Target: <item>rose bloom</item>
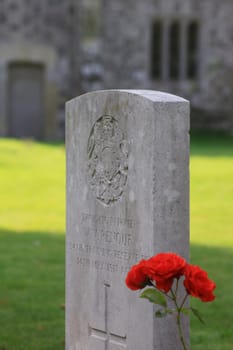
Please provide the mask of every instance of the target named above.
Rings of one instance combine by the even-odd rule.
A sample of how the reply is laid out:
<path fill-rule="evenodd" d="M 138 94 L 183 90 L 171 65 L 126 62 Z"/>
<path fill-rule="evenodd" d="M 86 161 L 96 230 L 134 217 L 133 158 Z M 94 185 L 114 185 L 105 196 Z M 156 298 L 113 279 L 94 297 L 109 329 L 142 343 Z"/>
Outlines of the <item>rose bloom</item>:
<path fill-rule="evenodd" d="M 183 282 L 188 294 L 193 295 L 191 296 L 199 298 L 204 302 L 214 301 L 215 297 L 213 294 L 213 291 L 216 287 L 215 283 L 211 280 L 208 277 L 208 276 L 207 272 L 203 270 L 198 266 L 187 264 L 186 268 L 185 269 L 185 278 L 184 282 Z"/>
<path fill-rule="evenodd" d="M 146 260 L 143 259 L 137 264 L 133 266 L 132 267 L 128 273 L 126 278 L 125 282 L 128 288 L 132 290 L 136 290 L 144 288 L 149 282 L 149 279 L 146 273 Z"/>
<path fill-rule="evenodd" d="M 184 272 L 185 267 L 187 263 L 186 263 L 185 259 L 178 255 L 177 254 L 168 252 L 169 253 L 160 253 L 149 259 L 146 264 L 148 274 L 151 280 L 154 280 L 158 289 L 162 290 L 167 293 L 171 289 L 173 282 L 174 278 L 179 278 Z"/>

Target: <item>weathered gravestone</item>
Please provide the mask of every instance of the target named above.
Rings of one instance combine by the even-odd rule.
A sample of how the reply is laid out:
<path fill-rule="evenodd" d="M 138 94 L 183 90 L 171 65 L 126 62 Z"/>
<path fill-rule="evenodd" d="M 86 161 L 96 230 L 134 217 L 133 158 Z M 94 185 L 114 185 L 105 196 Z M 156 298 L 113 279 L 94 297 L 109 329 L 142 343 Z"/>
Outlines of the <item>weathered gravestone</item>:
<path fill-rule="evenodd" d="M 121 90 L 112 90 L 89 93 L 67 102 L 66 131 L 67 159 L 67 253 L 66 288 L 66 350 L 181 350 L 173 315 L 163 319 L 155 319 L 152 304 L 138 297 L 138 292 L 129 291 L 125 285 L 125 276 L 131 265 L 142 259 L 163 251 L 171 251 L 176 252 L 187 258 L 189 249 L 189 104 L 186 100 L 169 94 L 151 91 Z M 188 320 L 184 325 L 188 339 Z"/>

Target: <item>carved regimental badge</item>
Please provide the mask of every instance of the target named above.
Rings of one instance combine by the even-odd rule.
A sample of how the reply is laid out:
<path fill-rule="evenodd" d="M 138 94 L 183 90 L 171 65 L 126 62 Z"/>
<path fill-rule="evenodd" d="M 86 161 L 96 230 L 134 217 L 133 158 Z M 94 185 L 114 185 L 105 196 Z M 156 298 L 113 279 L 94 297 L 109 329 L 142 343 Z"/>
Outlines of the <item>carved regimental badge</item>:
<path fill-rule="evenodd" d="M 121 196 L 124 190 L 126 184 L 128 171 L 128 148 L 122 131 L 119 126 L 118 121 L 110 115 L 104 115 L 97 120 L 92 128 L 88 141 L 87 153 L 88 157 L 88 167 L 87 165 L 88 181 L 90 186 L 97 199 L 106 205 L 109 205 L 117 201 Z"/>

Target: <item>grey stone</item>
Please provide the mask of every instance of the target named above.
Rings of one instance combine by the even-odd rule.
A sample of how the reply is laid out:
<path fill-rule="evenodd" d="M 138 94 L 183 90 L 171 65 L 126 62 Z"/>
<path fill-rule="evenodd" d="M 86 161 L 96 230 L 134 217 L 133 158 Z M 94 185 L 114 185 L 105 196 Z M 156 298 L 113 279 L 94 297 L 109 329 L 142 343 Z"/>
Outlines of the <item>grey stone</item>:
<path fill-rule="evenodd" d="M 38 64 L 43 65 L 45 73 L 44 80 L 44 100 L 40 109 L 45 107 L 44 113 L 41 113 L 41 120 L 44 124 L 44 138 L 52 138 L 59 135 L 59 129 L 64 124 L 64 102 L 73 96 L 98 89 L 107 89 L 119 86 L 123 88 L 137 87 L 155 90 L 159 89 L 183 96 L 190 100 L 193 108 L 192 119 L 192 127 L 208 129 L 220 129 L 233 132 L 233 60 L 233 1 L 227 0 L 110 0 L 106 1 L 98 0 L 5 0 L 0 3 L 0 136 L 12 136 L 9 130 L 12 117 L 9 106 L 14 102 L 9 92 L 9 67 L 11 63 L 24 63 L 30 65 Z M 190 52 L 191 61 L 197 59 L 197 77 L 188 77 L 188 42 L 189 24 L 193 21 L 198 24 L 198 37 L 194 52 Z M 179 59 L 168 49 L 172 47 L 171 27 L 175 20 L 179 25 L 178 35 Z M 162 59 L 161 77 L 154 77 L 152 72 L 160 67 L 154 60 L 152 41 L 156 43 Z M 158 40 L 153 41 L 153 22 L 160 20 L 162 27 L 162 36 L 160 45 Z M 169 76 L 170 62 L 176 62 L 180 72 L 176 78 Z M 52 54 L 54 58 L 51 63 L 50 57 Z M 23 120 L 18 121 L 23 125 Z"/>
<path fill-rule="evenodd" d="M 233 2 L 226 0 L 221 1 L 215 0 L 200 1 L 196 0 L 147 0 L 143 1 L 137 0 L 110 0 L 104 2 L 104 17 L 102 45 L 104 73 L 104 88 L 109 89 L 116 86 L 126 88 L 135 86 L 155 90 L 159 89 L 183 96 L 191 101 L 191 105 L 194 110 L 192 125 L 209 129 L 214 128 L 232 130 L 233 118 L 232 96 L 233 92 L 233 67 L 232 63 L 233 49 L 233 37 L 229 35 L 233 30 L 233 23 L 230 19 L 233 15 Z M 197 50 L 195 56 L 197 60 L 197 77 L 187 77 L 188 51 L 188 27 L 191 21 L 197 22 L 198 28 Z M 162 58 L 161 69 L 161 77 L 152 77 L 151 70 L 155 64 L 152 55 L 152 32 L 153 24 L 158 19 L 162 24 L 162 43 L 158 49 Z M 171 27 L 175 20 L 179 25 L 179 41 L 180 53 L 179 59 L 176 60 L 168 49 L 172 38 L 170 34 Z M 175 60 L 179 66 L 179 77 L 175 79 L 169 77 L 169 64 Z M 136 72 L 140 71 L 143 78 L 139 81 Z"/>
<path fill-rule="evenodd" d="M 66 108 L 67 186 L 67 231 L 66 254 L 66 350 L 162 350 L 181 350 L 175 322 L 172 315 L 164 319 L 155 319 L 152 304 L 139 298 L 139 293 L 130 291 L 125 285 L 125 277 L 130 267 L 139 260 L 163 251 L 173 251 L 188 259 L 189 249 L 189 102 L 179 97 L 161 92 L 133 90 L 111 90 L 88 93 L 68 102 Z M 189 323 L 187 317 L 184 325 L 187 342 Z"/>

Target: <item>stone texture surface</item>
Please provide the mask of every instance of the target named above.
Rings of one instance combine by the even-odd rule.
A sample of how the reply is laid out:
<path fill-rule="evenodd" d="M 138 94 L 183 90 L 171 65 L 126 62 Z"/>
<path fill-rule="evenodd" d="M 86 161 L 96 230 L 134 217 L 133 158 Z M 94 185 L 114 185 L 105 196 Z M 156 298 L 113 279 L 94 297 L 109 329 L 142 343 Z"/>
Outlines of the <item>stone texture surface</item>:
<path fill-rule="evenodd" d="M 73 76 L 71 60 L 72 55 L 77 56 L 73 53 L 73 45 L 77 50 L 77 39 L 75 45 L 73 42 L 75 36 L 72 30 L 74 20 L 70 10 L 70 1 L 58 0 L 44 0 L 40 1 L 32 0 L 1 0 L 0 5 L 0 98 L 1 103 L 0 112 L 0 136 L 9 136 L 9 125 L 11 116 L 9 114 L 9 105 L 11 102 L 11 96 L 8 96 L 9 90 L 9 65 L 13 63 L 34 64 L 42 64 L 46 72 L 45 77 L 44 99 L 43 108 L 45 112 L 41 118 L 44 123 L 44 127 L 43 138 L 53 138 L 58 136 L 58 110 L 61 105 L 64 110 L 64 103 L 71 94 L 71 89 L 76 90 L 72 87 L 70 76 Z M 73 92 L 77 94 L 77 90 Z"/>
<path fill-rule="evenodd" d="M 43 121 L 43 134 L 44 138 L 54 138 L 57 134 L 57 122 L 56 118 L 58 101 L 57 100 L 57 84 L 55 75 L 56 55 L 53 49 L 43 45 L 18 42 L 9 44 L 1 45 L 0 66 L 0 136 L 9 136 L 10 112 L 10 105 L 14 104 L 8 94 L 10 90 L 10 63 L 28 63 L 29 65 L 36 65 L 41 64 L 45 69 L 43 89 L 44 102 L 42 108 L 44 110 Z"/>
<path fill-rule="evenodd" d="M 67 230 L 66 253 L 66 350 L 119 350 L 123 349 L 148 350 L 181 350 L 173 317 L 155 320 L 151 304 L 139 298 L 137 292 L 128 291 L 124 282 L 128 269 L 141 258 L 150 256 L 162 251 L 175 251 L 188 259 L 189 250 L 189 102 L 176 96 L 152 91 L 135 91 L 112 90 L 89 93 L 68 102 L 66 108 L 67 186 Z M 184 324 L 188 340 L 188 320 Z"/>
<path fill-rule="evenodd" d="M 29 64 L 36 62 L 31 57 L 31 52 L 46 52 L 52 51 L 55 58 L 51 72 L 49 66 L 49 73 L 52 78 L 58 97 L 56 105 L 51 107 L 56 113 L 56 129 L 64 123 L 64 104 L 66 100 L 83 92 L 101 89 L 118 88 L 134 88 L 160 90 L 176 94 L 189 99 L 194 110 L 192 116 L 192 126 L 233 130 L 233 65 L 232 61 L 233 53 L 233 2 L 229 0 L 155 0 L 106 0 L 29 0 L 0 0 L 0 58 L 5 55 L 5 51 L 14 53 L 5 64 L 0 63 L 0 110 L 0 136 L 6 136 L 9 122 L 8 107 L 7 103 L 10 99 L 8 95 L 8 63 L 22 61 Z M 160 19 L 168 32 L 173 21 L 177 20 L 182 27 L 181 50 L 184 54 L 186 45 L 185 34 L 189 21 L 196 20 L 199 24 L 200 34 L 198 60 L 198 66 L 199 74 L 197 79 L 186 79 L 184 73 L 178 81 L 167 79 L 157 80 L 151 78 L 151 32 L 152 24 L 155 19 Z M 93 26 L 93 20 L 97 22 L 98 28 L 97 32 L 93 31 L 91 41 L 84 29 Z M 36 63 L 44 64 L 45 60 L 41 60 L 39 55 Z M 163 57 L 163 61 L 167 69 L 167 57 Z M 185 65 L 184 60 L 181 64 L 183 71 Z M 18 50 L 24 53 L 22 57 Z M 25 51 L 26 46 L 31 48 Z M 44 69 L 48 69 L 47 63 Z"/>
<path fill-rule="evenodd" d="M 233 52 L 233 23 L 231 19 L 233 15 L 233 2 L 228 0 L 219 1 L 215 0 L 200 1 L 194 0 L 155 0 L 136 1 L 130 0 L 104 1 L 104 8 L 105 20 L 103 24 L 103 45 L 102 50 L 104 54 L 104 87 L 110 89 L 119 86 L 120 81 L 120 88 L 144 88 L 174 93 L 189 99 L 192 107 L 199 112 L 193 114 L 193 126 L 197 120 L 199 126 L 206 122 L 205 114 L 211 117 L 207 119 L 206 128 L 216 127 L 233 130 L 233 106 L 232 102 L 233 88 L 233 66 L 232 62 Z M 187 44 L 184 36 L 186 24 L 192 20 L 196 20 L 199 24 L 200 33 L 198 43 L 198 69 L 199 73 L 197 79 L 188 79 L 184 77 L 177 80 L 165 79 L 152 79 L 150 74 L 151 64 L 150 60 L 151 54 L 151 32 L 152 24 L 155 19 L 159 19 L 168 30 L 173 21 L 177 20 L 182 27 L 182 38 L 180 44 L 183 52 Z M 167 55 L 163 55 L 164 65 L 168 59 Z M 185 62 L 181 62 L 181 68 L 184 67 Z"/>

